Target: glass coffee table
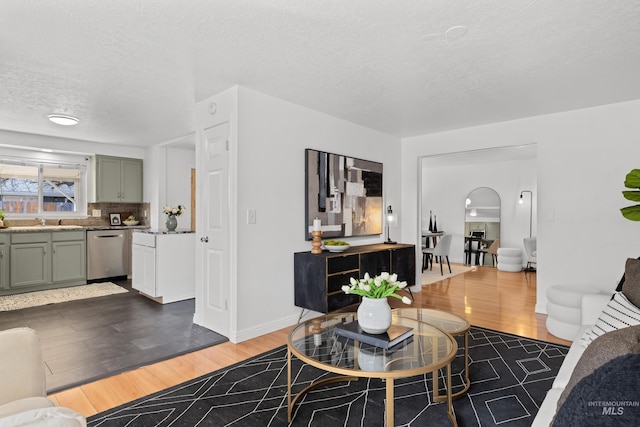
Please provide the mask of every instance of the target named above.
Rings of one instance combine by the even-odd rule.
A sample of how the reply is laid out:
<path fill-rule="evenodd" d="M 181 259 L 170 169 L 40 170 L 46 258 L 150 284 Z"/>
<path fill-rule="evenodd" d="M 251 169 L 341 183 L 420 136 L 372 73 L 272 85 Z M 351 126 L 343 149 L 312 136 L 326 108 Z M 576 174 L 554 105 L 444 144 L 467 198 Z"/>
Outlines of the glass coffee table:
<path fill-rule="evenodd" d="M 337 336 L 335 332 L 336 325 L 357 320 L 357 313 L 341 313 L 327 315 L 306 321 L 296 326 L 290 333 L 288 339 L 288 365 L 287 369 L 288 381 L 288 418 L 291 422 L 293 410 L 297 402 L 311 389 L 338 381 L 356 380 L 360 378 L 380 378 L 385 380 L 386 400 L 386 426 L 394 426 L 394 379 L 420 375 L 430 372 L 437 378 L 439 368 L 446 368 L 446 388 L 447 414 L 453 425 L 457 427 L 457 422 L 453 413 L 451 389 L 448 385 L 451 381 L 451 363 L 457 352 L 457 342 L 450 334 L 435 327 L 412 318 L 393 315 L 392 324 L 411 327 L 414 331 L 413 336 L 387 350 L 362 344 L 356 341 Z M 291 368 L 292 356 L 297 357 L 300 361 L 325 371 L 337 374 L 337 376 L 318 380 L 303 389 L 293 398 L 292 393 L 292 375 Z"/>
<path fill-rule="evenodd" d="M 431 325 L 453 336 L 463 336 L 464 344 L 464 388 L 452 394 L 452 398 L 456 399 L 467 393 L 470 386 L 469 369 L 468 340 L 470 325 L 467 320 L 454 314 L 439 310 L 423 308 L 401 308 L 392 310 L 393 316 L 397 316 L 409 318 Z M 433 375 L 433 395 L 435 401 L 444 401 L 447 397 L 438 395 L 437 375 Z"/>

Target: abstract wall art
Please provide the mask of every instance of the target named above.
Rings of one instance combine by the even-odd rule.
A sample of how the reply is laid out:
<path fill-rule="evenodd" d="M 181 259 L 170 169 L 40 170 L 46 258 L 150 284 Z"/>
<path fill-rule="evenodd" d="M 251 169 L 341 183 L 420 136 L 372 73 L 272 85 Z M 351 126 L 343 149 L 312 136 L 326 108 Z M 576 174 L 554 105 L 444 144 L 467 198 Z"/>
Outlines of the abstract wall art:
<path fill-rule="evenodd" d="M 382 211 L 383 163 L 376 162 L 310 149 L 305 149 L 306 204 L 305 211 L 305 238 L 310 241 L 314 218 L 320 218 L 323 239 L 341 237 L 374 235 L 382 233 Z"/>

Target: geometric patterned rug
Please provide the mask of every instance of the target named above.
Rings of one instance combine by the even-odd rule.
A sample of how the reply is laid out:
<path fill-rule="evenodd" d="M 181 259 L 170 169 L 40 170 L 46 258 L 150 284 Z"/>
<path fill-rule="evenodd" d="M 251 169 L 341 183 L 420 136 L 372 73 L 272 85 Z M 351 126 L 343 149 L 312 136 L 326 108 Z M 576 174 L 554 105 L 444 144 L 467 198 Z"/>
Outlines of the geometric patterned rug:
<path fill-rule="evenodd" d="M 292 424 L 287 423 L 287 368 L 286 345 L 247 360 L 90 417 L 87 426 L 339 426 L 383 426 L 385 417 L 385 384 L 381 379 L 364 379 L 333 383 L 308 392 L 296 407 Z M 469 335 L 470 374 L 471 385 L 467 394 L 452 402 L 458 426 L 530 426 L 566 355 L 569 347 L 472 326 Z M 444 403 L 432 402 L 430 374 L 395 380 L 395 426 L 450 426 Z M 302 363 L 293 356 L 292 361 L 292 374 L 295 379 L 294 395 L 313 381 L 332 375 Z M 459 340 L 459 351 L 452 367 L 452 392 L 463 388 L 464 351 Z"/>

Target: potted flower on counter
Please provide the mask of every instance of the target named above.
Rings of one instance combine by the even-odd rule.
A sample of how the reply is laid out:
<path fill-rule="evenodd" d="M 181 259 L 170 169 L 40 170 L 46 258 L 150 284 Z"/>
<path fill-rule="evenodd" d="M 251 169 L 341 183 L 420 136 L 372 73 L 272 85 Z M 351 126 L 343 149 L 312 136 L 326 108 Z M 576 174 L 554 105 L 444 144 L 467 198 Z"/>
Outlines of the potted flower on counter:
<path fill-rule="evenodd" d="M 369 274 L 365 273 L 364 278 L 359 280 L 352 278 L 350 280 L 350 285 L 346 285 L 342 286 L 342 290 L 347 294 L 353 294 L 363 296 L 362 301 L 357 310 L 359 325 L 366 333 L 379 334 L 386 332 L 391 324 L 391 310 L 386 297 L 392 297 L 400 299 L 406 304 L 410 304 L 412 300 L 405 296 L 400 296 L 396 292 L 406 287 L 407 283 L 403 281 L 397 281 L 397 274 L 391 274 L 384 272 L 372 279 Z"/>
<path fill-rule="evenodd" d="M 163 213 L 167 214 L 168 218 L 166 224 L 168 231 L 174 231 L 177 227 L 177 221 L 176 217 L 181 215 L 186 209 L 183 205 L 178 205 L 177 207 L 173 207 L 169 205 L 165 205 L 163 208 Z"/>

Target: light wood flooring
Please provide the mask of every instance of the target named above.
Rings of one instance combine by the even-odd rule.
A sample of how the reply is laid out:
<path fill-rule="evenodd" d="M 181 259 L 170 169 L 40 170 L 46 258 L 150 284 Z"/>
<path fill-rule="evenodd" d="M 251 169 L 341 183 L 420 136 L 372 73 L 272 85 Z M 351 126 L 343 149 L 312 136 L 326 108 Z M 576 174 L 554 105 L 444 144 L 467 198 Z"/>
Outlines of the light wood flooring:
<path fill-rule="evenodd" d="M 546 316 L 534 313 L 536 293 L 536 273 L 509 273 L 486 267 L 479 267 L 476 271 L 463 274 L 423 287 L 421 292 L 414 293 L 415 299 L 413 306 L 439 309 L 451 312 L 466 318 L 473 325 L 566 345 L 571 343 L 555 337 L 547 332 L 545 326 Z M 135 399 L 230 365 L 285 344 L 290 327 L 237 344 L 228 342 L 110 377 L 49 395 L 58 405 L 73 408 L 87 417 Z M 392 306 L 405 306 L 399 300 L 389 298 Z"/>

